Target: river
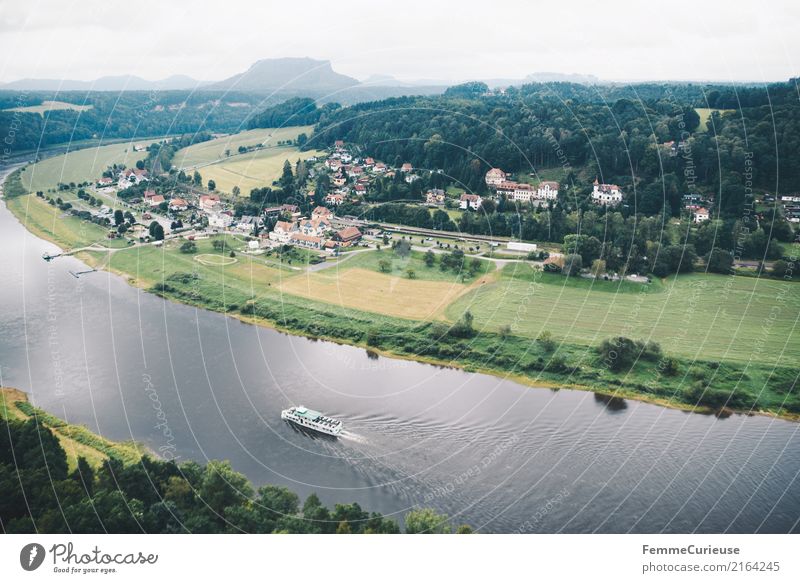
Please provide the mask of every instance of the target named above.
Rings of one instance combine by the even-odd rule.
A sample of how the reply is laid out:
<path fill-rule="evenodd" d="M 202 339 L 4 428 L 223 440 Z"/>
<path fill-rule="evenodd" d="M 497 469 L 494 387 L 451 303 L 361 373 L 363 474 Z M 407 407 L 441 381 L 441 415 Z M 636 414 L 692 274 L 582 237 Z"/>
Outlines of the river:
<path fill-rule="evenodd" d="M 415 505 L 432 506 L 483 532 L 797 532 L 800 515 L 800 424 L 765 417 L 736 415 L 723 419 L 629 401 L 606 402 L 589 392 L 529 388 L 495 377 L 369 355 L 362 349 L 287 335 L 200 309 L 168 302 L 128 285 L 124 279 L 104 272 L 73 277 L 87 266 L 69 256 L 47 263 L 40 256 L 58 248 L 28 233 L 0 202 L 0 267 L 4 281 L 0 289 L 0 383 L 27 391 L 34 404 L 73 423 L 80 423 L 113 440 L 136 439 L 164 456 L 185 460 L 226 459 L 256 484 L 284 484 L 303 496 L 316 491 L 325 503 L 350 502 L 399 518 Z M 279 419 L 280 409 L 299 403 L 343 419 L 347 434 L 335 442 L 298 433 Z"/>

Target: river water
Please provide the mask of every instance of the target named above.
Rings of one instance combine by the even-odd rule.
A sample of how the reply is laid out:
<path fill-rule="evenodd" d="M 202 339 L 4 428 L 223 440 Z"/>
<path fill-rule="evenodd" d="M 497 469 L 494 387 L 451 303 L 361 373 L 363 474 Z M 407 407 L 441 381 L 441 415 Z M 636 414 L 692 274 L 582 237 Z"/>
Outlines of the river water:
<path fill-rule="evenodd" d="M 800 530 L 800 425 L 759 416 L 719 419 L 631 401 L 607 403 L 589 392 L 527 388 L 503 379 L 400 360 L 371 357 L 362 349 L 286 335 L 209 312 L 168 302 L 128 285 L 122 278 L 103 272 L 72 276 L 87 267 L 72 257 L 43 262 L 42 251 L 58 252 L 56 247 L 29 234 L 0 202 L 0 383 L 27 391 L 35 405 L 114 440 L 136 439 L 164 456 L 187 460 L 227 459 L 256 484 L 285 484 L 303 496 L 316 491 L 325 503 L 350 502 L 399 518 L 414 506 L 432 506 L 484 532 L 786 532 Z M 308 437 L 280 421 L 280 409 L 299 403 L 343 419 L 347 434 L 337 441 Z"/>

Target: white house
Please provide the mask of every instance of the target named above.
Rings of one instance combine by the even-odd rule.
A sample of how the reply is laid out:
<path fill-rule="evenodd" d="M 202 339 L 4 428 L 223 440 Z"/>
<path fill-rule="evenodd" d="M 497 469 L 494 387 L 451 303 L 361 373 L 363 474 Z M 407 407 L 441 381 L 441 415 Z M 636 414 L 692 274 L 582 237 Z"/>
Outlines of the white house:
<path fill-rule="evenodd" d="M 592 200 L 595 204 L 608 205 L 618 205 L 622 200 L 622 193 L 618 186 L 613 184 L 600 184 L 596 178 L 593 185 Z"/>
<path fill-rule="evenodd" d="M 694 215 L 694 222 L 698 224 L 710 220 L 710 213 L 706 208 L 700 207 L 695 210 Z"/>
<path fill-rule="evenodd" d="M 299 233 L 299 229 L 296 223 L 284 221 L 278 221 L 273 230 L 269 235 L 269 239 L 282 243 L 289 243 L 293 234 Z"/>
<path fill-rule="evenodd" d="M 541 200 L 553 200 L 557 199 L 560 186 L 558 182 L 554 181 L 544 181 L 539 184 L 537 191 L 537 197 Z"/>
<path fill-rule="evenodd" d="M 492 168 L 486 173 L 485 177 L 485 181 L 488 186 L 497 186 L 506 181 L 506 173 L 498 168 Z"/>
<path fill-rule="evenodd" d="M 256 217 L 251 216 L 243 215 L 236 224 L 235 229 L 245 234 L 252 234 L 257 224 Z"/>
<path fill-rule="evenodd" d="M 216 228 L 226 228 L 230 227 L 233 222 L 233 218 L 231 214 L 227 212 L 212 212 L 208 214 L 209 226 Z"/>
<path fill-rule="evenodd" d="M 300 231 L 303 235 L 310 236 L 319 237 L 331 229 L 331 224 L 327 219 L 320 217 L 305 220 L 300 222 Z"/>
<path fill-rule="evenodd" d="M 482 203 L 482 199 L 479 195 L 463 193 L 460 198 L 460 208 L 465 211 L 468 207 L 469 209 L 476 210 L 480 209 Z"/>
<path fill-rule="evenodd" d="M 215 210 L 219 206 L 220 202 L 220 197 L 217 195 L 202 195 L 199 199 L 199 206 L 202 211 L 207 212 Z"/>

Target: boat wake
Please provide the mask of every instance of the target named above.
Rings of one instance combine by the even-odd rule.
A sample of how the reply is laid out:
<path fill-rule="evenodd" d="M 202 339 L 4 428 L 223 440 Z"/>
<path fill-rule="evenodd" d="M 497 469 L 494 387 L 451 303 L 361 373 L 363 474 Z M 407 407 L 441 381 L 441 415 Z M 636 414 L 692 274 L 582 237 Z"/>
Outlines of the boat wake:
<path fill-rule="evenodd" d="M 345 429 L 339 436 L 340 439 L 344 439 L 350 441 L 361 444 L 366 444 L 368 441 L 366 437 L 362 435 L 354 433 Z"/>

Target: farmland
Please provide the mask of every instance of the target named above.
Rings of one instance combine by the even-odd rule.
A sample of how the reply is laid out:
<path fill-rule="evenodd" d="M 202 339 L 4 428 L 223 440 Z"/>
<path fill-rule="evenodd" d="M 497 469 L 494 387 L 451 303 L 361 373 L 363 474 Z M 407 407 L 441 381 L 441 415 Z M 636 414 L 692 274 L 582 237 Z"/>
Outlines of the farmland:
<path fill-rule="evenodd" d="M 462 284 L 425 280 L 410 280 L 400 276 L 378 273 L 366 269 L 349 267 L 341 270 L 330 268 L 324 271 L 291 277 L 283 281 L 280 286 L 281 292 L 349 308 L 382 314 L 390 316 L 420 320 L 439 319 L 445 307 L 468 288 Z"/>
<path fill-rule="evenodd" d="M 125 142 L 110 145 L 81 149 L 40 161 L 32 165 L 27 166 L 22 173 L 21 179 L 24 186 L 29 192 L 44 191 L 56 187 L 58 183 L 79 183 L 98 179 L 109 165 L 122 164 L 131 167 L 139 160 L 146 158 L 146 152 L 134 152 L 131 143 Z"/>
<path fill-rule="evenodd" d="M 243 194 L 248 194 L 252 189 L 271 186 L 273 181 L 280 177 L 284 163 L 287 159 L 294 163 L 298 158 L 306 158 L 318 153 L 313 151 L 300 153 L 296 147 L 275 147 L 230 157 L 220 162 L 199 168 L 203 181 L 214 180 L 219 191 L 230 193 L 234 186 L 238 186 Z"/>
<path fill-rule="evenodd" d="M 14 111 L 26 113 L 36 113 L 43 115 L 50 111 L 59 110 L 66 110 L 85 111 L 91 109 L 93 105 L 81 105 L 58 101 L 43 101 L 40 105 L 20 107 L 6 109 L 5 111 Z"/>
<path fill-rule="evenodd" d="M 236 157 L 239 146 L 252 147 L 262 144 L 265 148 L 276 147 L 278 142 L 287 140 L 294 141 L 300 133 L 312 134 L 313 126 L 299 126 L 297 127 L 273 128 L 260 128 L 220 137 L 193 145 L 178 151 L 175 156 L 173 161 L 176 166 L 183 169 L 203 166 L 226 159 L 226 150 L 230 151 L 232 157 Z"/>
<path fill-rule="evenodd" d="M 503 325 L 510 325 L 515 334 L 536 338 L 544 329 L 568 343 L 594 346 L 607 337 L 615 335 L 654 340 L 668 353 L 690 358 L 741 361 L 770 361 L 788 365 L 800 359 L 800 336 L 795 321 L 800 311 L 800 289 L 797 285 L 774 280 L 697 274 L 685 275 L 644 286 L 630 283 L 598 282 L 535 272 L 527 265 L 511 265 L 504 268 L 501 279 L 476 289 L 456 300 L 447 310 L 448 317 L 454 320 L 468 309 L 475 317 L 476 327 L 497 331 Z M 776 306 L 780 307 L 781 317 L 773 318 Z"/>

